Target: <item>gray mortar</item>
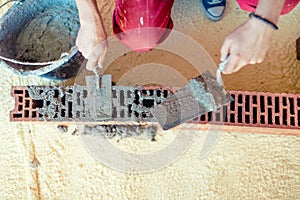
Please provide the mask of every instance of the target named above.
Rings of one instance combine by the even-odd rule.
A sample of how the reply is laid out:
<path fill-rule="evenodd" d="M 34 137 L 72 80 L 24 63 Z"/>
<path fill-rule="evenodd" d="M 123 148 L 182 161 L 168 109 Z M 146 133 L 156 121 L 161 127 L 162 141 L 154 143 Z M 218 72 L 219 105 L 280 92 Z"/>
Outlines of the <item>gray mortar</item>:
<path fill-rule="evenodd" d="M 69 104 L 72 100 L 72 93 L 73 91 L 71 87 L 67 87 L 63 88 L 59 87 L 52 86 L 54 87 L 36 86 L 29 86 L 27 87 L 29 95 L 33 100 L 40 101 L 42 101 L 42 107 L 37 107 L 36 109 L 38 113 L 42 115 L 42 117 L 38 119 L 40 120 L 53 121 L 61 121 L 70 120 L 67 114 L 71 108 L 69 108 Z M 62 116 L 62 110 L 65 110 L 65 116 Z M 65 100 L 63 104 L 62 99 L 65 98 Z"/>
<path fill-rule="evenodd" d="M 21 61 L 30 62 L 37 62 L 52 61 L 56 60 L 60 58 L 62 53 L 67 52 L 75 45 L 75 41 L 79 27 L 78 14 L 76 8 L 69 6 L 54 6 L 45 10 L 36 16 L 33 20 L 28 23 L 20 33 L 17 39 L 16 48 L 17 55 L 16 59 Z"/>
<path fill-rule="evenodd" d="M 157 126 L 153 125 L 85 125 L 83 128 L 82 134 L 87 135 L 100 136 L 106 139 L 112 139 L 113 137 L 117 137 L 121 139 L 127 138 L 130 137 L 137 137 L 143 135 L 141 134 L 145 134 L 153 141 L 155 141 L 155 137 L 157 132 Z"/>

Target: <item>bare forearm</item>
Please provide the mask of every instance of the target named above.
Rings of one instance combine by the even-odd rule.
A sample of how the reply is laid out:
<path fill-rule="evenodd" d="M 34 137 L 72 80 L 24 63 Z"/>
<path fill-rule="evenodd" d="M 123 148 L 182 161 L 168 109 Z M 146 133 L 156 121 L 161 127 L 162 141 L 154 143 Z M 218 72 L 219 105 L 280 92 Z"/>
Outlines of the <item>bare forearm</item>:
<path fill-rule="evenodd" d="M 100 34 L 103 38 L 106 37 L 106 32 L 103 25 L 102 17 L 98 9 L 97 3 L 96 0 L 76 0 L 77 5 L 79 14 L 80 23 L 82 27 L 87 26 L 92 26 L 97 27 L 98 34 Z"/>
<path fill-rule="evenodd" d="M 283 5 L 285 0 L 259 0 L 255 13 L 260 16 L 266 19 L 267 19 L 275 24 L 278 22 Z"/>

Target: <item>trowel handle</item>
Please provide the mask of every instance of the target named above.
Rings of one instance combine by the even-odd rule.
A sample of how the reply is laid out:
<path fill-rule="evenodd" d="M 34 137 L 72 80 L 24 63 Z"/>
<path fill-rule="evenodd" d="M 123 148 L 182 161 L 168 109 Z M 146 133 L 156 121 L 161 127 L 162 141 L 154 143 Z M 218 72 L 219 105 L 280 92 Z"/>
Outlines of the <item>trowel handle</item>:
<path fill-rule="evenodd" d="M 216 72 L 216 79 L 218 83 L 220 86 L 224 86 L 224 83 L 222 79 L 222 75 L 221 74 L 228 62 L 230 58 L 229 54 L 224 61 L 220 63 Z"/>

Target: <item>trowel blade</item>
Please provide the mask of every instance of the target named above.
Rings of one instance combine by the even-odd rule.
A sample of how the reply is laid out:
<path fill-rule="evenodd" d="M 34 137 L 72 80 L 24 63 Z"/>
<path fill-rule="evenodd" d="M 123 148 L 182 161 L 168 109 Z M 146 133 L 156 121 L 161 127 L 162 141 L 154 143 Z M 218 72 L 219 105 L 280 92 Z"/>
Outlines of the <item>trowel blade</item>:
<path fill-rule="evenodd" d="M 183 88 L 178 91 L 173 95 L 169 97 L 162 103 L 150 109 L 150 111 L 164 130 L 167 130 L 177 126 L 207 112 L 214 111 L 216 110 L 225 104 L 229 103 L 231 99 L 230 95 L 226 92 L 224 88 L 218 84 L 214 76 L 210 72 L 206 71 L 201 75 L 195 78 L 191 79 L 189 83 Z"/>
<path fill-rule="evenodd" d="M 90 116 L 91 117 L 93 121 L 97 121 L 110 120 L 112 119 L 112 88 L 111 75 L 109 74 L 105 74 L 107 75 L 102 75 L 86 76 L 87 96 L 87 106 L 89 110 Z"/>

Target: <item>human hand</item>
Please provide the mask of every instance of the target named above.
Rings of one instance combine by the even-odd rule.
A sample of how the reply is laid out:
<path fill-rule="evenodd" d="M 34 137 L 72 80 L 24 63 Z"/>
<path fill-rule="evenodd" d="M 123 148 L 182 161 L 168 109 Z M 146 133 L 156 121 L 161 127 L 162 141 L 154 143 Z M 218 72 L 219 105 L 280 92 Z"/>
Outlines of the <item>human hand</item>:
<path fill-rule="evenodd" d="M 105 58 L 108 46 L 107 37 L 105 31 L 97 26 L 98 25 L 87 23 L 83 24 L 82 24 L 79 30 L 76 41 L 76 44 L 83 56 L 88 59 L 88 61 L 86 65 L 86 69 L 93 71 L 95 70 L 96 66 L 102 67 L 103 66 L 104 58 Z"/>
<path fill-rule="evenodd" d="M 252 64 L 261 63 L 264 59 L 266 55 L 269 48 L 274 30 L 266 24 L 256 19 L 249 19 L 248 21 L 237 28 L 226 38 L 221 48 L 221 56 L 220 60 L 224 61 L 229 54 L 230 58 L 226 66 L 222 72 L 225 74 L 230 74 L 239 70 L 244 66 L 248 64 Z"/>

